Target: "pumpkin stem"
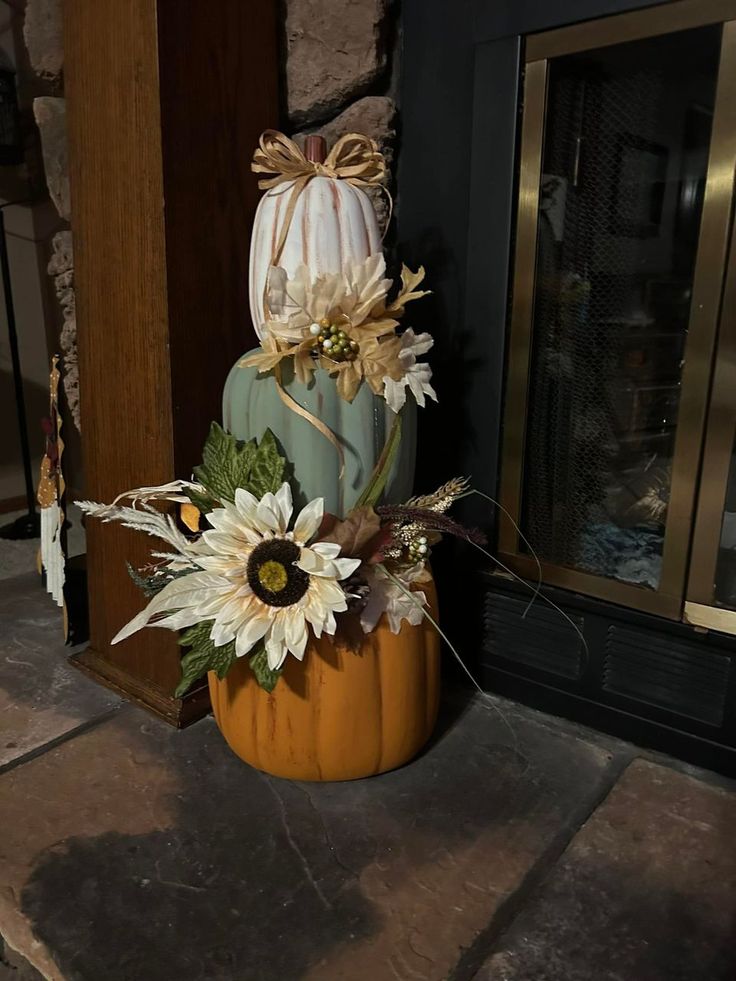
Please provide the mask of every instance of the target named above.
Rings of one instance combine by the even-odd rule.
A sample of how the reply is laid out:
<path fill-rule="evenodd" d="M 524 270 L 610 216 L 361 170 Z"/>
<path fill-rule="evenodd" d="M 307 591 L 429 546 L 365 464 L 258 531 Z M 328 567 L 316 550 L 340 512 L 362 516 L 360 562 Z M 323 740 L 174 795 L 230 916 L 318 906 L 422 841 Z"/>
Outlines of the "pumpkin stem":
<path fill-rule="evenodd" d="M 305 155 L 308 160 L 314 163 L 324 163 L 327 153 L 326 141 L 323 136 L 317 134 L 307 135 L 305 142 Z"/>

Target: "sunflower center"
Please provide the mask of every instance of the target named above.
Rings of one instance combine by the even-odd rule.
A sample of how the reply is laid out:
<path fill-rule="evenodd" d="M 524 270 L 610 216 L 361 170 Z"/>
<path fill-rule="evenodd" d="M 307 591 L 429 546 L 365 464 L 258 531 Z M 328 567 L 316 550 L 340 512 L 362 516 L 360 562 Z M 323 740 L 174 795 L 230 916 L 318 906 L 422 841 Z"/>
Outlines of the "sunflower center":
<path fill-rule="evenodd" d="M 280 592 L 284 589 L 288 582 L 288 574 L 284 565 L 277 561 L 272 560 L 268 560 L 259 567 L 257 573 L 258 579 L 261 585 L 267 590 L 274 593 Z"/>
<path fill-rule="evenodd" d="M 295 543 L 284 539 L 274 539 L 267 541 L 263 541 L 254 548 L 248 560 L 246 573 L 249 584 L 256 596 L 268 605 L 282 607 L 294 604 L 306 593 L 309 585 L 309 575 L 294 564 L 299 559 L 300 549 Z"/>

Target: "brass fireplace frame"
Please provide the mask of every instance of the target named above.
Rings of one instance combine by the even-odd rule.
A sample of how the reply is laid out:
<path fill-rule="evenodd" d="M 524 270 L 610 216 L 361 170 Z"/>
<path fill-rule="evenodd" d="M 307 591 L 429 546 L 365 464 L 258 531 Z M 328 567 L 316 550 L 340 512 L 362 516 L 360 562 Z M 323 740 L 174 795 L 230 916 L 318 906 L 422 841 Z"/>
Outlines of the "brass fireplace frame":
<path fill-rule="evenodd" d="M 736 100 L 736 0 L 678 0 L 660 6 L 533 35 L 526 39 L 519 191 L 500 493 L 499 556 L 515 573 L 536 580 L 539 569 L 537 561 L 519 549 L 532 334 L 538 214 L 549 60 L 555 57 L 712 24 L 723 24 L 722 40 L 705 193 L 695 265 L 690 320 L 685 352 L 669 504 L 665 528 L 661 582 L 658 590 L 609 579 L 545 562 L 540 563 L 543 582 L 679 621 L 684 613 L 691 622 L 723 629 L 724 610 L 713 610 L 713 622 L 703 623 L 712 598 L 715 561 L 725 488 L 724 467 L 728 468 L 736 427 L 736 387 L 723 376 L 736 365 L 736 249 L 731 249 L 731 265 L 724 288 L 724 276 L 731 238 L 736 166 L 736 126 L 732 118 Z M 700 464 L 709 413 L 728 415 L 730 444 L 724 435 L 709 437 L 703 456 L 703 476 L 694 535 L 693 523 L 700 480 Z M 720 337 L 721 364 L 714 383 L 714 400 L 708 405 L 714 357 L 722 311 L 731 314 L 731 324 Z M 731 630 L 736 633 L 736 616 L 733 612 Z"/>
<path fill-rule="evenodd" d="M 736 435 L 736 234 L 732 234 L 722 305 L 722 309 L 700 478 L 700 487 L 696 514 L 684 615 L 686 622 L 736 634 L 736 612 L 716 607 L 714 601 L 714 586 L 726 491 Z"/>

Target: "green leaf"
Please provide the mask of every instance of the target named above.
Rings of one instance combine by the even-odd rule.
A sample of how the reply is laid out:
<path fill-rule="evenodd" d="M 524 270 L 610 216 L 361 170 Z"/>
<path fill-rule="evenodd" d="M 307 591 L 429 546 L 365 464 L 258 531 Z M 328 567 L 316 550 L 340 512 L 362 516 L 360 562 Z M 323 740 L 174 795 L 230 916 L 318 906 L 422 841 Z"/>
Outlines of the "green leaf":
<path fill-rule="evenodd" d="M 274 493 L 279 489 L 285 478 L 286 460 L 279 452 L 277 442 L 271 430 L 267 429 L 264 433 L 253 458 L 247 488 L 252 493 L 259 498 L 269 492 Z"/>
<path fill-rule="evenodd" d="M 247 443 L 239 441 L 220 427 L 217 423 L 213 421 L 203 451 L 203 465 L 194 468 L 194 475 L 197 481 L 203 484 L 210 495 L 217 500 L 234 501 L 235 489 L 246 486 L 256 448 L 255 440 Z"/>
<path fill-rule="evenodd" d="M 218 505 L 218 501 L 206 492 L 202 494 L 188 487 L 185 491 L 191 502 L 203 514 L 207 514 Z"/>
<path fill-rule="evenodd" d="M 250 656 L 249 663 L 259 685 L 265 690 L 271 694 L 282 673 L 283 668 L 273 670 L 269 667 L 265 647 L 261 646 L 256 652 Z"/>
<path fill-rule="evenodd" d="M 178 571 L 168 570 L 158 575 L 152 576 L 146 576 L 142 574 L 137 570 L 128 562 L 126 562 L 127 570 L 129 575 L 134 583 L 144 594 L 148 598 L 153 597 L 174 579 L 191 573 L 193 569 L 187 569 Z"/>
<path fill-rule="evenodd" d="M 182 633 L 177 642 L 182 646 L 191 648 L 183 656 L 181 662 L 182 677 L 175 691 L 175 697 L 180 697 L 189 689 L 193 682 L 209 671 L 215 671 L 220 679 L 224 678 L 236 657 L 234 640 L 221 646 L 215 646 L 210 637 L 213 620 L 197 623 Z"/>
<path fill-rule="evenodd" d="M 363 507 L 374 507 L 378 502 L 384 489 L 394 463 L 401 439 L 401 417 L 397 414 L 382 452 L 369 481 L 355 505 L 355 509 Z"/>
<path fill-rule="evenodd" d="M 236 488 L 244 488 L 259 498 L 268 492 L 276 492 L 285 478 L 286 461 L 279 451 L 276 440 L 270 430 L 266 430 L 259 444 L 253 439 L 247 442 L 239 441 L 213 421 L 203 451 L 203 464 L 194 468 L 194 477 L 206 488 L 207 496 L 188 491 L 189 498 L 203 513 L 207 513 L 219 501 L 234 502 Z"/>

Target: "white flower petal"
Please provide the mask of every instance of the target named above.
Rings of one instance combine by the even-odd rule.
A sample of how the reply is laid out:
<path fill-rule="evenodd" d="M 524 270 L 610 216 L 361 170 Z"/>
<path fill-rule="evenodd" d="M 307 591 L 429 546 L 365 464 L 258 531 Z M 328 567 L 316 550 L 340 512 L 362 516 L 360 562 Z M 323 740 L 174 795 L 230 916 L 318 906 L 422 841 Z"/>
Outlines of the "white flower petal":
<path fill-rule="evenodd" d="M 343 589 L 332 579 L 316 577 L 311 580 L 307 597 L 308 601 L 304 608 L 304 616 L 313 623 L 315 619 L 323 620 L 329 610 L 336 612 L 344 612 L 347 608 L 347 600 Z"/>
<path fill-rule="evenodd" d="M 296 520 L 293 533 L 295 541 L 299 543 L 307 543 L 316 533 L 320 526 L 324 515 L 324 498 L 316 498 L 304 507 L 299 514 Z"/>
<path fill-rule="evenodd" d="M 310 545 L 310 549 L 327 558 L 336 558 L 340 553 L 340 545 L 332 542 L 318 542 Z"/>
<path fill-rule="evenodd" d="M 250 492 L 242 488 L 237 488 L 235 492 L 235 506 L 239 515 L 247 524 L 251 525 L 255 524 L 258 504 L 258 499 Z"/>
<path fill-rule="evenodd" d="M 362 559 L 341 558 L 333 560 L 332 564 L 336 571 L 335 579 L 344 580 L 354 573 L 361 564 Z"/>
<path fill-rule="evenodd" d="M 233 640 L 237 634 L 232 623 L 219 623 L 215 621 L 210 632 L 210 638 L 215 646 L 221 646 Z"/>
<path fill-rule="evenodd" d="M 361 613 L 361 627 L 367 634 L 376 628 L 382 614 L 385 614 L 392 633 L 399 634 L 403 619 L 413 625 L 419 625 L 425 617 L 422 608 L 428 600 L 423 592 L 410 590 L 410 583 L 420 574 L 422 567 L 418 565 L 400 575 L 393 576 L 398 582 L 389 579 L 378 567 L 372 571 L 369 582 L 370 590 L 367 602 Z"/>
<path fill-rule="evenodd" d="M 239 629 L 236 636 L 236 656 L 240 657 L 248 653 L 252 648 L 266 633 L 271 625 L 271 621 L 265 608 L 262 611 L 258 607 L 251 617 Z"/>
<path fill-rule="evenodd" d="M 275 498 L 281 517 L 281 532 L 285 533 L 291 519 L 292 512 L 293 508 L 291 487 L 288 482 L 284 482 L 276 493 Z"/>
<path fill-rule="evenodd" d="M 384 397 L 390 408 L 397 414 L 403 407 L 406 401 L 406 386 L 408 382 L 405 374 L 401 379 L 397 381 L 387 376 L 384 377 Z"/>
<path fill-rule="evenodd" d="M 286 526 L 282 524 L 282 514 L 278 503 L 274 494 L 268 492 L 258 504 L 256 515 L 256 523 L 261 530 L 268 531 L 278 535 L 283 535 L 286 531 Z"/>
<path fill-rule="evenodd" d="M 362 559 L 333 559 L 324 557 L 314 549 L 305 547 L 301 549 L 300 557 L 296 563 L 299 568 L 313 576 L 342 580 L 352 574 L 361 564 Z"/>
<path fill-rule="evenodd" d="M 225 532 L 207 530 L 202 535 L 202 539 L 210 553 L 233 556 L 250 549 L 261 541 L 262 536 L 256 532 L 244 530 L 241 536 L 236 538 Z M 199 547 L 198 553 L 204 551 Z"/>
<path fill-rule="evenodd" d="M 409 351 L 415 358 L 427 353 L 434 346 L 434 340 L 430 334 L 425 332 L 417 335 L 412 328 L 408 328 L 401 337 L 402 345 L 402 353 Z"/>
<path fill-rule="evenodd" d="M 242 561 L 234 563 L 233 558 L 233 553 L 222 555 L 203 555 L 197 557 L 197 563 L 204 569 L 210 572 L 216 573 L 222 576 L 231 577 L 235 575 L 242 576 L 242 570 L 253 547 L 250 545 L 244 547 L 242 552 L 237 553 L 241 556 Z"/>
<path fill-rule="evenodd" d="M 265 646 L 267 657 L 268 665 L 271 670 L 278 670 L 282 665 L 287 656 L 288 650 L 283 640 L 276 640 L 269 636 L 266 642 Z"/>
<path fill-rule="evenodd" d="M 300 660 L 303 659 L 308 638 L 308 633 L 305 620 L 303 614 L 299 611 L 295 610 L 291 615 L 285 618 L 286 622 L 286 641 L 289 651 Z"/>
<path fill-rule="evenodd" d="M 325 633 L 329 635 L 334 635 L 336 630 L 336 621 L 333 613 L 331 610 L 327 612 L 322 628 Z"/>
<path fill-rule="evenodd" d="M 147 606 L 116 634 L 111 643 L 116 644 L 146 626 L 167 626 L 166 619 L 171 622 L 171 617 L 161 619 L 151 625 L 152 618 L 164 613 L 189 610 L 193 612 L 201 600 L 204 592 L 220 581 L 206 572 L 196 572 L 173 580 L 151 599 Z M 176 622 L 181 625 L 191 625 L 195 620 L 190 619 L 188 624 L 183 623 L 186 617 L 179 617 Z"/>

